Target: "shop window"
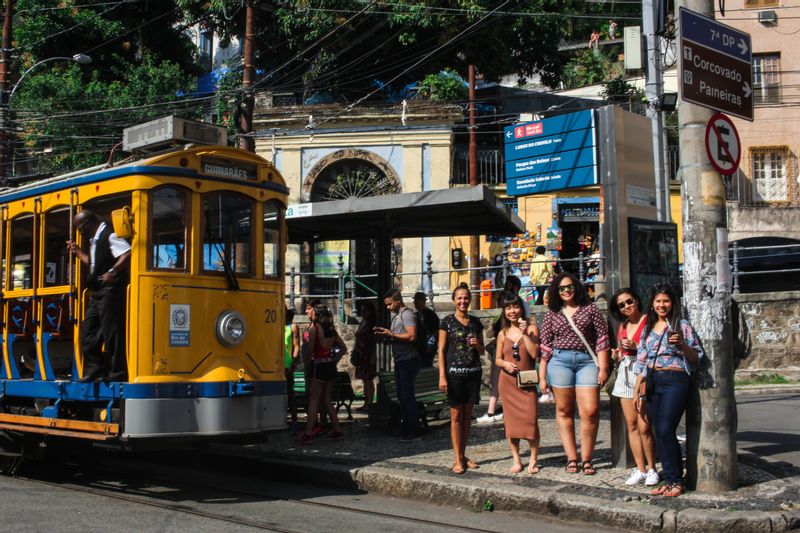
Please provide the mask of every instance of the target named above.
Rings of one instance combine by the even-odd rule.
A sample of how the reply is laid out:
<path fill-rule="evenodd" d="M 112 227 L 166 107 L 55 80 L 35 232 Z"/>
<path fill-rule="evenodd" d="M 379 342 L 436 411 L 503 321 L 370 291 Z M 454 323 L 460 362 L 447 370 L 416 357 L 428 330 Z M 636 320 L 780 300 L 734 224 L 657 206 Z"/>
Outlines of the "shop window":
<path fill-rule="evenodd" d="M 203 196 L 204 238 L 202 252 L 202 267 L 204 271 L 226 272 L 229 264 L 229 271 L 239 274 L 252 274 L 251 250 L 252 246 L 252 225 L 253 203 L 251 199 L 232 193 L 216 193 Z"/>
<path fill-rule="evenodd" d="M 189 196 L 183 189 L 175 187 L 162 187 L 152 191 L 150 199 L 151 207 L 150 233 L 151 253 L 149 268 L 156 269 L 186 271 L 188 253 L 187 244 L 187 221 L 190 220 Z"/>

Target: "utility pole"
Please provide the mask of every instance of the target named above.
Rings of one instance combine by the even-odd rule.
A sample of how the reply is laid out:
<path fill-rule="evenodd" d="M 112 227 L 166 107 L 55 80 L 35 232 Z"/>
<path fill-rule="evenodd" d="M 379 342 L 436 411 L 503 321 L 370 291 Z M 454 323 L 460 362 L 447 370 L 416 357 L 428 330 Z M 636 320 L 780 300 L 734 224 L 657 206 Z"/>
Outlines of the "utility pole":
<path fill-rule="evenodd" d="M 470 64 L 468 68 L 469 100 L 469 184 L 472 188 L 478 185 L 478 175 L 477 146 L 475 125 L 476 121 L 475 116 L 475 68 L 474 64 Z M 477 269 L 480 260 L 479 243 L 479 237 L 475 235 L 471 235 L 469 241 L 469 267 L 474 270 L 469 271 L 470 286 L 472 295 L 472 307 L 476 309 L 480 299 L 480 273 Z"/>
<path fill-rule="evenodd" d="M 733 382 L 733 365 L 730 274 L 728 258 L 725 188 L 722 178 L 709 163 L 704 147 L 704 132 L 713 111 L 681 101 L 679 112 L 680 144 L 680 166 L 683 219 L 683 299 L 690 321 L 695 328 L 705 350 L 706 360 L 696 374 L 698 386 L 692 385 L 686 416 L 687 436 L 687 469 L 689 486 L 703 492 L 720 492 L 734 489 L 737 483 L 736 410 Z M 682 0 L 683 7 L 713 18 L 714 14 L 714 0 Z"/>
<path fill-rule="evenodd" d="M 245 21 L 245 33 L 243 43 L 243 74 L 242 89 L 243 99 L 241 103 L 242 106 L 239 125 L 241 133 L 239 140 L 239 147 L 244 150 L 255 152 L 255 141 L 252 135 L 253 127 L 254 95 L 251 89 L 253 83 L 254 71 L 254 48 L 253 44 L 254 36 L 254 15 L 253 0 L 246 0 Z"/>
<path fill-rule="evenodd" d="M 656 10 L 656 5 L 661 5 L 662 0 L 642 0 L 643 31 L 646 45 L 646 79 L 645 92 L 648 104 L 647 109 L 647 116 L 651 119 L 651 123 L 655 177 L 655 190 L 657 217 L 659 221 L 670 221 L 670 205 L 669 182 L 665 168 L 664 123 L 661 108 L 661 99 L 663 92 L 663 84 L 660 43 L 660 39 L 657 33 L 657 21 L 660 9 Z"/>
<path fill-rule="evenodd" d="M 9 111 L 8 107 L 11 72 L 10 63 L 10 51 L 12 44 L 12 20 L 14 0 L 6 0 L 2 39 L 2 50 L 0 50 L 0 177 L 3 186 L 7 186 L 9 172 L 7 171 L 6 162 L 8 159 L 8 146 L 11 136 L 7 133 L 9 129 L 8 124 Z"/>

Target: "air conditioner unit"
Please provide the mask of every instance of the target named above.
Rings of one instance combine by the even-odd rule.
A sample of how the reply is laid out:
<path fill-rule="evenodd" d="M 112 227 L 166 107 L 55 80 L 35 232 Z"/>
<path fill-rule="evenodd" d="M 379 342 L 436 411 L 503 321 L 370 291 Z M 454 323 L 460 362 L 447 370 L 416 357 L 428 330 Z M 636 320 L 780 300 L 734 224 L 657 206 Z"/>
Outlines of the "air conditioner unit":
<path fill-rule="evenodd" d="M 778 17 L 776 12 L 772 10 L 768 10 L 764 11 L 758 11 L 758 21 L 763 24 L 777 24 Z"/>

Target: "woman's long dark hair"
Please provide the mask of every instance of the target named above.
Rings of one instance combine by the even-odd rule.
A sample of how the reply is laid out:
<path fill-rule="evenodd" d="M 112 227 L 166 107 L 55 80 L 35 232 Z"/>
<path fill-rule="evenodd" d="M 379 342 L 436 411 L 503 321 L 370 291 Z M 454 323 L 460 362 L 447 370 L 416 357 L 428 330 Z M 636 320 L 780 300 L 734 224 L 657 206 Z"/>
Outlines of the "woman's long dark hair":
<path fill-rule="evenodd" d="M 315 306 L 315 313 L 318 325 L 322 330 L 324 336 L 329 338 L 334 337 L 336 333 L 335 331 L 332 314 L 326 306 L 322 305 Z"/>
<path fill-rule="evenodd" d="M 359 325 L 358 330 L 366 330 L 371 331 L 375 327 L 376 323 L 376 313 L 375 306 L 369 301 L 364 301 L 361 305 L 360 313 L 362 317 L 362 321 Z"/>
<path fill-rule="evenodd" d="M 672 302 L 672 306 L 669 314 L 667 318 L 670 328 L 674 330 L 682 318 L 681 313 L 680 302 L 676 290 L 670 285 L 665 283 L 663 284 L 657 284 L 652 287 L 648 300 L 649 302 L 647 309 L 647 322 L 645 328 L 646 333 L 651 331 L 659 318 L 654 309 L 654 301 L 657 296 L 662 294 L 668 296 Z"/>
<path fill-rule="evenodd" d="M 617 301 L 618 297 L 624 294 L 630 294 L 635 301 L 636 306 L 640 314 L 642 311 L 642 305 L 641 300 L 637 293 L 627 286 L 616 291 L 609 301 L 608 308 L 610 313 L 614 319 L 621 323 L 623 323 L 628 319 L 621 314 Z"/>
<path fill-rule="evenodd" d="M 515 305 L 520 307 L 522 317 L 527 320 L 527 318 L 524 305 L 520 296 L 514 292 L 508 291 L 504 291 L 501 296 L 500 306 L 502 311 L 498 321 L 499 325 L 499 329 L 504 330 L 508 328 L 512 325 L 505 315 L 505 308 Z M 497 335 L 496 331 L 495 335 Z"/>
<path fill-rule="evenodd" d="M 560 297 L 558 287 L 562 280 L 568 278 L 575 287 L 574 299 L 578 306 L 583 306 L 591 304 L 591 300 L 584 286 L 577 277 L 567 272 L 562 272 L 554 278 L 547 290 L 549 300 L 548 305 L 549 310 L 556 312 L 560 312 L 563 306 L 563 302 Z"/>

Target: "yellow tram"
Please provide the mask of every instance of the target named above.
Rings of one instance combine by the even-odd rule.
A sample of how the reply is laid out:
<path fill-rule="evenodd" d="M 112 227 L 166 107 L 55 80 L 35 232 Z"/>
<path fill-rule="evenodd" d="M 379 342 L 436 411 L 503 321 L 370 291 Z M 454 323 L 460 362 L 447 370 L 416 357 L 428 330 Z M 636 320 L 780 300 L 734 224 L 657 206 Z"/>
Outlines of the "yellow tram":
<path fill-rule="evenodd" d="M 144 159 L 77 172 L 0 192 L 3 301 L 2 364 L 0 370 L 0 455 L 7 471 L 13 458 L 24 456 L 26 445 L 60 437 L 131 445 L 165 439 L 253 435 L 285 426 L 286 405 L 283 368 L 285 212 L 288 192 L 282 177 L 270 163 L 249 152 L 223 146 L 196 146 L 148 156 Z M 128 380 L 121 382 L 104 380 L 82 383 L 84 363 L 79 338 L 89 293 L 85 285 L 87 267 L 68 252 L 66 242 L 77 237 L 72 222 L 75 214 L 87 208 L 106 221 L 131 244 L 125 339 Z"/>

